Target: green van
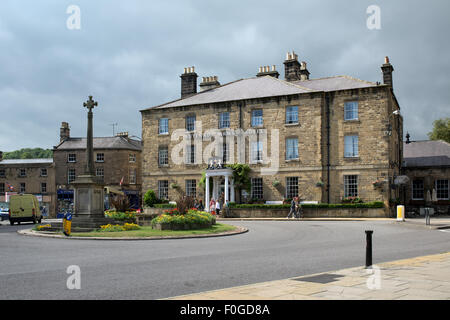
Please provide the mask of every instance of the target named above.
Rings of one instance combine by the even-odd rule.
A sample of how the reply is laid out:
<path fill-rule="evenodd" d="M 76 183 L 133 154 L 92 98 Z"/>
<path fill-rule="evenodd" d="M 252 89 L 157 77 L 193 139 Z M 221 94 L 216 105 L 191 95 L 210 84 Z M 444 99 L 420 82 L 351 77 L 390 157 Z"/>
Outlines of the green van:
<path fill-rule="evenodd" d="M 11 195 L 9 203 L 9 216 L 10 224 L 12 225 L 16 222 L 19 224 L 24 221 L 31 221 L 34 223 L 41 223 L 42 217 L 39 206 L 39 202 L 35 196 L 30 194 L 21 194 L 19 195 Z"/>

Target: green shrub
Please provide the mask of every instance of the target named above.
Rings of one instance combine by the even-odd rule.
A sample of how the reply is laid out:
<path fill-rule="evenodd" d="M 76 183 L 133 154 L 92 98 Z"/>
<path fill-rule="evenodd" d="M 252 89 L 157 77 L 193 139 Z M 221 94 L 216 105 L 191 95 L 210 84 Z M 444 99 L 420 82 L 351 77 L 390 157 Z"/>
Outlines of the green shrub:
<path fill-rule="evenodd" d="M 149 207 L 153 207 L 157 202 L 158 204 L 158 200 L 155 193 L 152 189 L 150 189 L 145 193 L 143 201 L 145 205 Z"/>
<path fill-rule="evenodd" d="M 324 203 L 320 204 L 303 204 L 301 208 L 317 208 L 322 209 L 345 208 L 384 208 L 384 203 L 380 201 L 364 203 L 356 203 L 334 204 L 328 204 Z M 245 209 L 246 208 L 250 209 L 254 208 L 271 209 L 290 209 L 290 204 L 275 205 L 257 204 L 241 204 L 229 203 L 229 208 Z"/>
<path fill-rule="evenodd" d="M 155 208 L 165 209 L 176 208 L 176 204 L 164 203 L 159 203 L 154 205 Z"/>
<path fill-rule="evenodd" d="M 215 217 L 207 212 L 199 211 L 191 209 L 185 214 L 174 214 L 176 213 L 171 214 L 170 212 L 178 212 L 176 211 L 171 211 L 168 213 L 163 214 L 155 218 L 151 222 L 152 226 L 159 224 L 195 224 L 202 225 L 214 223 Z"/>

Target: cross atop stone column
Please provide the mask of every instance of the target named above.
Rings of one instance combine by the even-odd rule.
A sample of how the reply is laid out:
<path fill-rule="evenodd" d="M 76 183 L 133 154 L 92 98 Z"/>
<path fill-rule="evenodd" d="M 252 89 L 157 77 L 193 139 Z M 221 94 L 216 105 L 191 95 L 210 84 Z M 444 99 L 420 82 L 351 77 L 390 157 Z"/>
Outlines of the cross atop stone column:
<path fill-rule="evenodd" d="M 89 109 L 89 112 L 92 112 L 92 109 L 96 106 L 98 106 L 98 103 L 92 99 L 93 97 L 94 96 L 89 96 L 89 100 L 83 103 L 83 106 Z"/>
<path fill-rule="evenodd" d="M 89 110 L 88 115 L 87 135 L 86 152 L 86 166 L 85 173 L 92 176 L 95 174 L 93 148 L 93 114 L 92 109 L 96 106 L 98 106 L 98 102 L 94 101 L 92 96 L 89 97 L 88 101 L 84 102 L 83 105 L 85 107 Z"/>

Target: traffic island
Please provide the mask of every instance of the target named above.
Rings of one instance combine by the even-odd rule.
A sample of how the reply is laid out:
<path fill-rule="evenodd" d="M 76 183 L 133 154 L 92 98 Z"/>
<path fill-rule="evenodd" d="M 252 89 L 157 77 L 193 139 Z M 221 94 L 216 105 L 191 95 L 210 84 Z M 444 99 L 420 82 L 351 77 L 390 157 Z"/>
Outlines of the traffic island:
<path fill-rule="evenodd" d="M 218 223 L 208 228 L 193 230 L 160 230 L 154 229 L 150 226 L 145 226 L 135 230 L 122 231 L 111 231 L 107 232 L 99 230 L 88 232 L 72 232 L 71 236 L 67 237 L 61 232 L 40 231 L 31 229 L 25 230 L 18 230 L 17 232 L 22 235 L 31 236 L 66 239 L 104 240 L 148 240 L 171 239 L 201 238 L 210 237 L 220 237 L 241 234 L 249 231 L 247 228 Z"/>

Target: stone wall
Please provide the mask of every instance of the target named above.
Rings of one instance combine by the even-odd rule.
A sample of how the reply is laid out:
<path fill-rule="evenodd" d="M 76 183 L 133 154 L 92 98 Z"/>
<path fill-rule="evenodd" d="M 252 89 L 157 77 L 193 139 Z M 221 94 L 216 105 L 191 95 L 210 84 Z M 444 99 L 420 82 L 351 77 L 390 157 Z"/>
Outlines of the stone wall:
<path fill-rule="evenodd" d="M 315 209 L 309 208 L 303 208 L 303 217 L 310 218 L 382 218 L 389 217 L 389 215 L 384 208 L 341 208 L 329 209 L 319 208 Z M 230 213 L 228 217 L 233 218 L 286 218 L 289 212 L 289 209 L 275 209 L 253 208 L 251 209 L 247 208 L 243 209 L 234 208 L 230 209 Z"/>

